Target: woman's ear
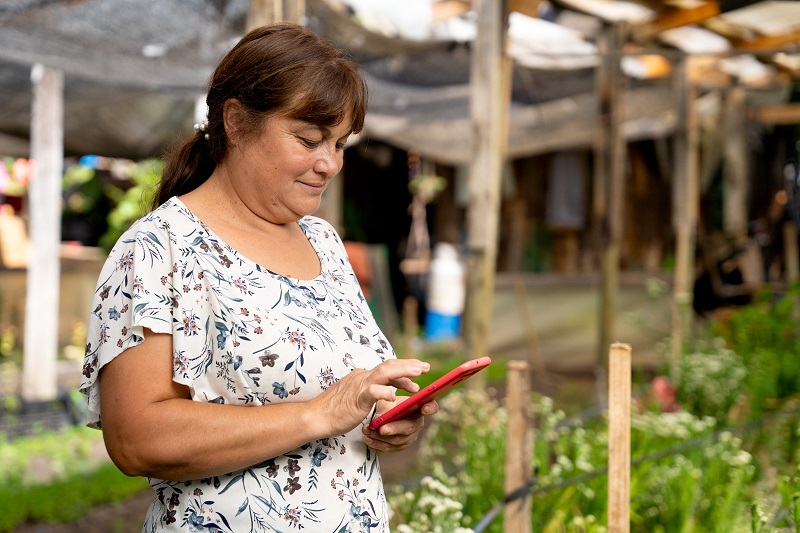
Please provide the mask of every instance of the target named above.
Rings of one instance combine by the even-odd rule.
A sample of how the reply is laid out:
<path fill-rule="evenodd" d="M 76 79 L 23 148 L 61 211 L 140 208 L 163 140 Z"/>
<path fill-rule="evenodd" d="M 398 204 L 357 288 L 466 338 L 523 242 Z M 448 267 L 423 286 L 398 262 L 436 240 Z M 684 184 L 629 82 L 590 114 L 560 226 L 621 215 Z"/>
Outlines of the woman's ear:
<path fill-rule="evenodd" d="M 243 118 L 243 112 L 242 105 L 238 100 L 231 98 L 226 101 L 223 105 L 223 122 L 225 130 L 229 143 L 233 146 L 237 146 L 239 139 L 239 134 L 241 130 L 241 122 Z"/>

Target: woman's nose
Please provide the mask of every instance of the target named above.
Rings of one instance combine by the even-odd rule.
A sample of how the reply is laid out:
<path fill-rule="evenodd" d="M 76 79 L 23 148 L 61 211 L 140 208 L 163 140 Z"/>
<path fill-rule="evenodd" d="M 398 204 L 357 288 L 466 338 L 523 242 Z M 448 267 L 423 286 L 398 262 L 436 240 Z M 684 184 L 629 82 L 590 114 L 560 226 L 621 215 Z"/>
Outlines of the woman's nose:
<path fill-rule="evenodd" d="M 343 161 L 343 150 L 338 150 L 334 147 L 326 147 L 320 150 L 316 162 L 315 160 L 314 170 L 319 173 L 323 173 L 330 177 L 332 177 L 340 171 Z"/>

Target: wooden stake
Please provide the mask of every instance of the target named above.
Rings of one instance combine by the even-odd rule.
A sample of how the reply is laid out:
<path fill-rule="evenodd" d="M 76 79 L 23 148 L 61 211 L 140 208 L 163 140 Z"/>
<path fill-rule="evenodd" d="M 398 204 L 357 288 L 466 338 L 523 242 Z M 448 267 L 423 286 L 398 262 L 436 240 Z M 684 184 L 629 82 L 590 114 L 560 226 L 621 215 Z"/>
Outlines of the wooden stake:
<path fill-rule="evenodd" d="M 631 346 L 621 343 L 615 343 L 610 346 L 609 357 L 609 384 L 608 396 L 609 400 L 608 463 L 608 533 L 628 533 L 630 529 L 630 425 L 631 403 Z"/>
<path fill-rule="evenodd" d="M 530 480 L 533 450 L 533 432 L 530 391 L 529 366 L 527 361 L 508 361 L 506 405 L 508 414 L 507 427 L 504 488 L 506 495 L 526 485 Z M 512 501 L 506 504 L 504 512 L 504 533 L 529 533 L 531 529 L 531 499 L 527 494 L 524 498 Z"/>

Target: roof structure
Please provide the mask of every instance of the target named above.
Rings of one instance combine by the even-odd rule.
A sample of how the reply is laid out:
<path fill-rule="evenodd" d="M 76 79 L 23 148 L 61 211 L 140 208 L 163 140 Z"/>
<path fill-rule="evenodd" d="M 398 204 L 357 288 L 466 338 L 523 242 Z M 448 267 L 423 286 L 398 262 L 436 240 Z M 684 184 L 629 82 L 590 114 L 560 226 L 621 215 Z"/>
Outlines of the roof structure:
<path fill-rule="evenodd" d="M 30 117 L 30 67 L 37 62 L 65 71 L 65 151 L 71 155 L 96 154 L 136 159 L 157 156 L 192 130 L 196 103 L 216 62 L 244 32 L 249 0 L 161 0 L 144 5 L 136 0 L 9 0 L 0 7 L 0 92 L 4 97 L 0 112 L 0 154 L 25 156 Z M 720 58 L 746 53 L 770 69 L 761 90 L 769 102 L 785 98 L 786 79 L 777 75 L 786 71 L 775 58 L 780 53 L 789 65 L 800 37 L 798 2 L 757 2 L 744 17 L 727 2 L 672 2 L 667 10 L 660 2 L 630 2 L 619 0 L 562 0 L 541 3 L 536 18 L 513 12 L 509 22 L 509 50 L 515 62 L 509 148 L 512 157 L 591 145 L 595 119 L 594 68 L 598 61 L 597 34 L 603 25 L 623 20 L 633 26 L 627 61 L 630 76 L 647 71 L 637 64 L 642 54 L 655 52 L 669 58 L 690 52 L 695 35 L 709 32 L 728 43 Z M 407 24 L 417 25 L 416 32 L 403 31 L 403 20 L 364 11 L 366 7 L 393 2 L 342 0 L 307 0 L 307 25 L 349 51 L 361 65 L 371 89 L 370 110 L 364 134 L 404 148 L 417 148 L 430 157 L 450 164 L 466 164 L 470 158 L 469 78 L 470 44 L 476 22 L 465 1 L 444 18 L 435 10 L 444 1 L 421 0 L 405 3 Z M 673 124 L 669 83 L 662 79 L 633 79 L 629 82 L 624 129 L 629 138 L 668 135 Z M 418 27 L 423 20 L 431 22 L 426 33 Z M 725 75 L 737 79 L 735 63 Z M 671 30 L 684 30 L 684 34 L 668 37 Z"/>

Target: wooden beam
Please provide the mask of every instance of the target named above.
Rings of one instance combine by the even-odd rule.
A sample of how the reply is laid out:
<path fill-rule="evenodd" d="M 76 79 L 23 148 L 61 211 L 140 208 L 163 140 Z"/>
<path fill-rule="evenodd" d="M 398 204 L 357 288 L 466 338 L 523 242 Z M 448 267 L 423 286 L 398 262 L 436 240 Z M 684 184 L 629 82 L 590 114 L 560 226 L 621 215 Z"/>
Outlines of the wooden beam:
<path fill-rule="evenodd" d="M 792 45 L 800 44 L 800 30 L 796 30 L 791 32 L 779 35 L 769 36 L 765 35 L 757 37 L 753 39 L 736 39 L 732 40 L 732 45 L 739 50 L 748 51 L 774 51 Z"/>
<path fill-rule="evenodd" d="M 800 124 L 800 103 L 786 103 L 784 104 L 764 105 L 756 108 L 751 114 L 751 118 L 756 121 L 763 124 L 778 125 L 791 125 Z"/>
<path fill-rule="evenodd" d="M 657 17 L 653 20 L 633 28 L 632 35 L 633 39 L 637 41 L 641 41 L 650 39 L 667 30 L 691 24 L 698 24 L 718 15 L 720 12 L 719 4 L 715 1 L 705 1 L 690 8 L 668 7 L 658 13 Z"/>
<path fill-rule="evenodd" d="M 509 0 L 509 11 L 514 11 L 531 17 L 538 18 L 539 14 L 539 6 L 542 0 Z"/>

